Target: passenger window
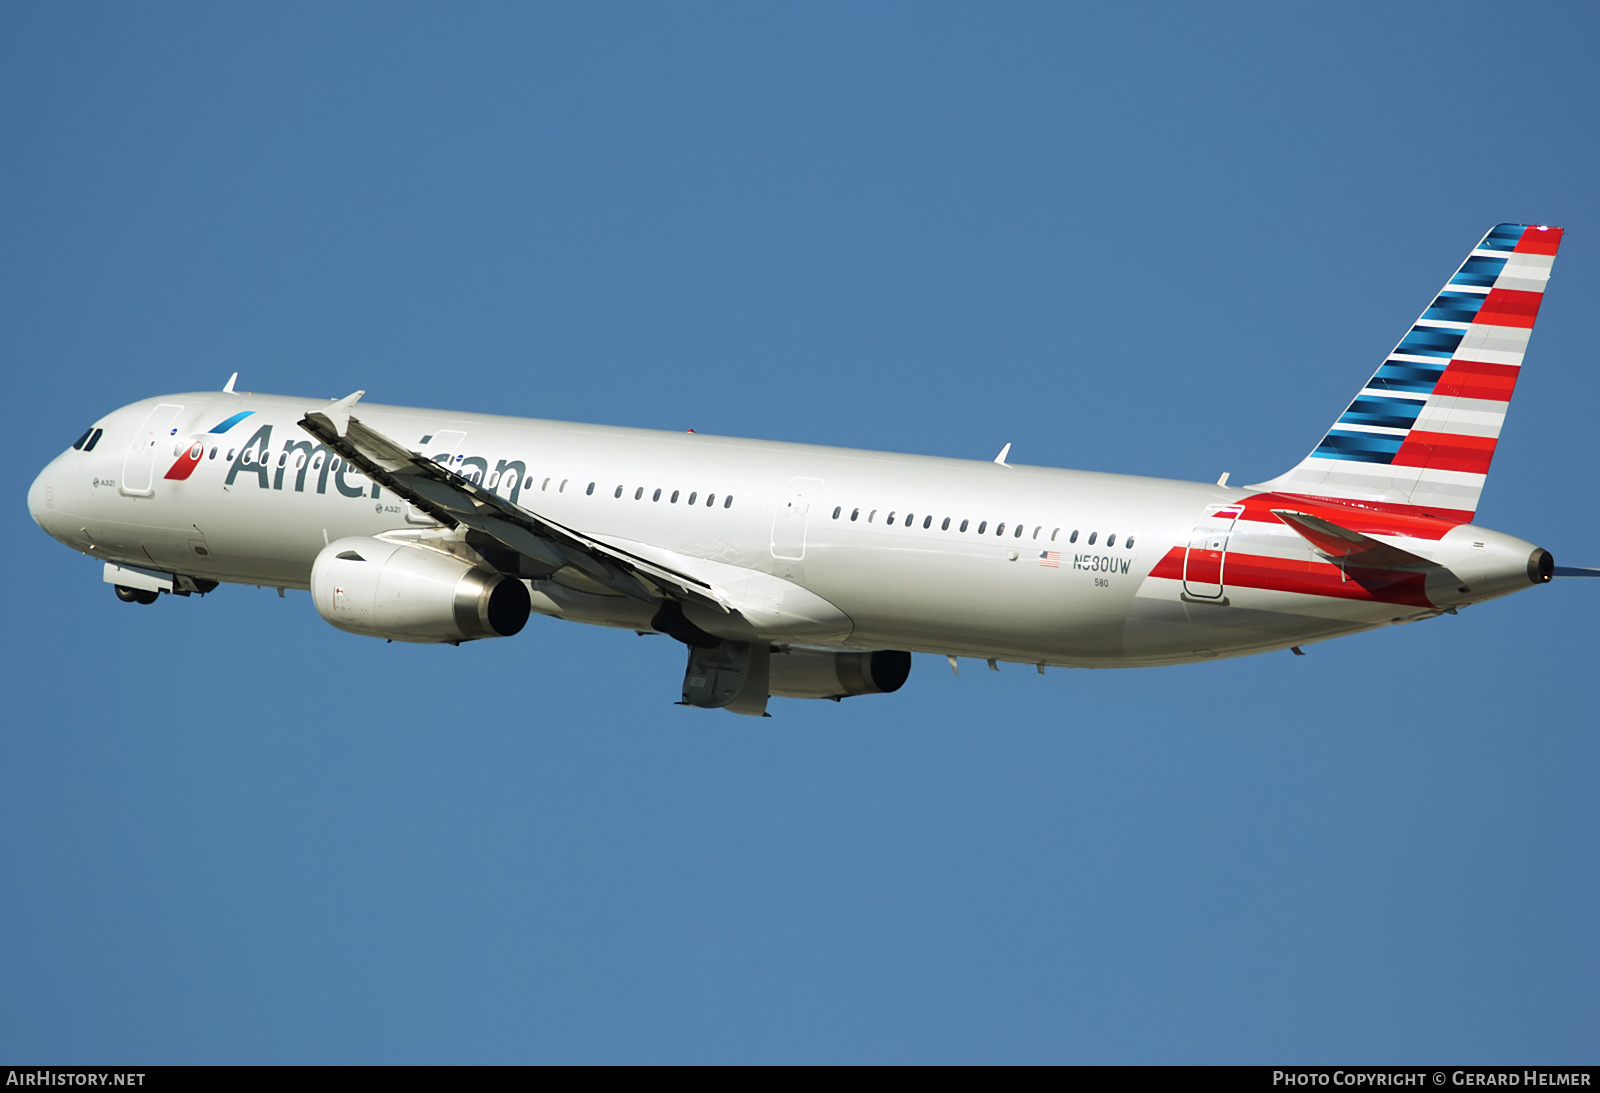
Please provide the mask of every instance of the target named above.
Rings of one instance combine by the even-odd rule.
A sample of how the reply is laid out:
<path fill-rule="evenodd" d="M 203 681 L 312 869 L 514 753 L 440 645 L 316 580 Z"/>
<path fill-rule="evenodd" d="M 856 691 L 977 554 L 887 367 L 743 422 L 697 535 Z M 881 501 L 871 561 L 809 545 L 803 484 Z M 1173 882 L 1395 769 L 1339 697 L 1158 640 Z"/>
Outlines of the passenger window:
<path fill-rule="evenodd" d="M 236 454 L 236 450 L 230 449 L 227 454 L 225 458 L 230 462 L 234 460 Z"/>
<path fill-rule="evenodd" d="M 1057 528 L 1052 531 L 1050 538 L 1050 542 L 1055 542 L 1061 528 Z"/>
<path fill-rule="evenodd" d="M 1087 541 L 1087 545 L 1095 545 L 1098 532 L 1091 532 L 1088 537 Z"/>
<path fill-rule="evenodd" d="M 858 507 L 853 509 L 849 519 L 853 522 L 857 521 L 860 511 Z"/>
<path fill-rule="evenodd" d="M 675 504 L 678 502 L 680 491 L 675 490 L 670 494 L 669 503 Z"/>
<path fill-rule="evenodd" d="M 569 481 L 568 479 L 563 479 L 560 484 L 558 488 L 558 493 L 564 493 L 565 487 Z"/>
<path fill-rule="evenodd" d="M 654 490 L 652 497 L 653 502 L 659 502 L 662 495 L 662 489 L 658 488 Z"/>
<path fill-rule="evenodd" d="M 643 495 L 643 487 L 641 486 L 636 489 L 634 496 L 634 500 L 641 500 Z"/>
<path fill-rule="evenodd" d="M 942 520 L 941 529 L 943 531 L 948 531 L 951 523 L 951 518 L 947 517 Z"/>
<path fill-rule="evenodd" d="M 596 485 L 595 481 L 588 484 L 586 491 L 586 495 L 591 495 L 595 492 Z"/>
<path fill-rule="evenodd" d="M 1125 549 L 1132 549 L 1134 545 L 1134 537 L 1130 535 L 1127 538 L 1125 542 Z"/>
<path fill-rule="evenodd" d="M 730 495 L 725 498 L 723 505 L 724 509 L 730 508 L 734 498 Z"/>
<path fill-rule="evenodd" d="M 1006 525 L 1003 521 L 997 524 L 996 535 L 1000 536 L 1004 534 Z"/>
<path fill-rule="evenodd" d="M 840 516 L 842 511 L 842 507 L 838 507 L 836 506 L 832 514 L 832 519 L 838 520 Z"/>
<path fill-rule="evenodd" d="M 208 458 L 214 460 L 218 453 L 218 448 L 214 445 L 209 452 Z M 320 466 L 321 461 L 321 457 L 319 456 L 317 461 L 317 465 Z"/>
<path fill-rule="evenodd" d="M 543 481 L 540 488 L 542 492 L 547 491 L 551 480 L 548 476 Z"/>
<path fill-rule="evenodd" d="M 1036 526 L 1032 535 L 1032 539 L 1037 540 L 1042 530 L 1042 526 Z"/>
<path fill-rule="evenodd" d="M 711 507 L 713 505 L 715 498 L 715 493 L 708 493 L 706 504 L 707 507 Z"/>
<path fill-rule="evenodd" d="M 1022 536 L 1024 529 L 1024 525 L 1020 524 L 1015 526 L 1014 537 L 1020 538 Z"/>
<path fill-rule="evenodd" d="M 887 516 L 886 523 L 889 526 L 893 526 L 896 521 L 896 513 L 892 509 Z"/>
<path fill-rule="evenodd" d="M 904 525 L 910 527 L 913 523 L 915 518 L 913 513 L 907 513 L 903 521 Z"/>
<path fill-rule="evenodd" d="M 614 497 L 618 499 L 622 497 L 624 488 L 622 485 L 618 485 L 615 490 Z"/>
<path fill-rule="evenodd" d="M 1111 533 L 1108 537 L 1106 544 L 1108 548 L 1114 547 L 1116 539 L 1116 533 Z"/>
<path fill-rule="evenodd" d="M 959 531 L 964 533 L 968 530 L 969 522 L 967 519 L 963 519 L 959 526 Z"/>
<path fill-rule="evenodd" d="M 689 496 L 687 502 L 688 505 L 692 506 L 696 503 L 697 497 L 697 491 L 692 491 Z"/>
<path fill-rule="evenodd" d="M 534 480 L 533 476 L 528 476 L 525 481 L 523 487 L 525 490 L 529 491 L 533 490 Z"/>
<path fill-rule="evenodd" d="M 867 520 L 869 524 L 873 522 L 876 514 L 877 509 L 872 509 L 869 513 Z"/>
<path fill-rule="evenodd" d="M 924 517 L 923 524 L 923 528 L 927 529 L 931 527 L 932 518 L 931 515 Z"/>
<path fill-rule="evenodd" d="M 1079 535 L 1079 530 L 1074 529 L 1071 534 L 1068 541 L 1070 543 L 1076 543 Z"/>
<path fill-rule="evenodd" d="M 980 521 L 977 530 L 977 534 L 984 534 L 987 526 L 987 521 Z"/>

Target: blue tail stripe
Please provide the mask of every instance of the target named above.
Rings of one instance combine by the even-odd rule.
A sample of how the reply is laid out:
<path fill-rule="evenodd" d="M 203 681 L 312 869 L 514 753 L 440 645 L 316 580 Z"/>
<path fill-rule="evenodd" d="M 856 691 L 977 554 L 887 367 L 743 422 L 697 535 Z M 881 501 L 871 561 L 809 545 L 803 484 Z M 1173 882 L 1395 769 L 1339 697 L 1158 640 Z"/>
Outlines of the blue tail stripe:
<path fill-rule="evenodd" d="M 1375 463 L 1390 464 L 1403 442 L 1403 437 L 1361 433 L 1331 431 L 1312 454 L 1318 457 Z"/>
<path fill-rule="evenodd" d="M 1461 268 L 1449 283 L 1455 285 L 1491 288 L 1502 271 L 1507 259 L 1482 256 L 1473 256 L 1468 258 Z"/>
<path fill-rule="evenodd" d="M 1445 291 L 1440 294 L 1423 314 L 1422 318 L 1428 320 L 1472 323 L 1486 296 L 1474 293 Z"/>
<path fill-rule="evenodd" d="M 1390 428 L 1411 429 L 1425 404 L 1418 400 L 1369 397 L 1357 397 L 1338 420 L 1340 424 L 1353 424 Z"/>
<path fill-rule="evenodd" d="M 1524 225 L 1502 224 L 1492 229 L 1476 249 L 1488 250 L 1512 251 L 1520 241 L 1522 235 L 1525 229 Z"/>
<path fill-rule="evenodd" d="M 1464 331 L 1434 328 L 1414 327 L 1393 352 L 1415 355 L 1436 356 L 1448 359 L 1453 355 L 1464 335 Z"/>
<path fill-rule="evenodd" d="M 1369 384 L 1370 388 L 1403 392 L 1432 393 L 1448 362 L 1432 363 L 1408 362 L 1389 360 L 1382 365 Z"/>

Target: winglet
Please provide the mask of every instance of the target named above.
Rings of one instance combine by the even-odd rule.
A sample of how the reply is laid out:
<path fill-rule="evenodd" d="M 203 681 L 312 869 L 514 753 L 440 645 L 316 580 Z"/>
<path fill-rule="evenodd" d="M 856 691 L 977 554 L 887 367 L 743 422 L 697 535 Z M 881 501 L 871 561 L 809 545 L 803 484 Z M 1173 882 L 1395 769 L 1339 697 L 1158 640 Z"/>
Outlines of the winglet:
<path fill-rule="evenodd" d="M 1012 444 L 1008 441 L 992 462 L 1002 466 L 1009 466 L 1007 460 Z"/>
<path fill-rule="evenodd" d="M 341 399 L 337 400 L 325 409 L 309 413 L 306 417 L 316 419 L 332 428 L 335 436 L 344 437 L 348 430 L 351 409 L 365 394 L 365 390 L 358 390 Z"/>
<path fill-rule="evenodd" d="M 239 373 L 235 371 L 222 389 L 222 393 L 235 393 L 235 386 Z"/>

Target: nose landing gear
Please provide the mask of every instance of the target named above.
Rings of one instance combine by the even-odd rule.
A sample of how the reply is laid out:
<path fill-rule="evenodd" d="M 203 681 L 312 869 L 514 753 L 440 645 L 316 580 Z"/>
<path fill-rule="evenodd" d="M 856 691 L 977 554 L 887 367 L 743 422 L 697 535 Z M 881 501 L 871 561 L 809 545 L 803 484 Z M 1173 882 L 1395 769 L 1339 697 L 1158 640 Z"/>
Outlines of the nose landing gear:
<path fill-rule="evenodd" d="M 120 601 L 146 605 L 153 604 L 157 599 L 160 593 L 150 590 L 136 589 L 121 585 L 115 585 L 114 590 Z"/>

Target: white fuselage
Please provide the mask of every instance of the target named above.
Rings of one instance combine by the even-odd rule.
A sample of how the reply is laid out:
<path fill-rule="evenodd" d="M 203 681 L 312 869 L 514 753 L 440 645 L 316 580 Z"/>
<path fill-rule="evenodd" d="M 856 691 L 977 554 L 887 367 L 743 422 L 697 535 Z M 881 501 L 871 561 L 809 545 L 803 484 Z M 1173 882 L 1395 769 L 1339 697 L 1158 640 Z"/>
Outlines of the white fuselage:
<path fill-rule="evenodd" d="M 891 648 L 1053 665 L 1120 666 L 1172 663 L 1275 649 L 1423 616 L 1525 587 L 1531 544 L 1468 524 L 1429 539 L 1406 539 L 1406 548 L 1448 567 L 1402 598 L 1365 598 L 1229 583 L 1225 567 L 1209 585 L 1187 584 L 1182 561 L 1214 508 L 1239 503 L 1255 491 L 1176 481 L 752 440 L 364 404 L 362 421 L 543 517 L 647 557 L 692 559 L 779 578 L 825 601 L 838 618 L 779 637 L 860 649 Z M 42 472 L 30 492 L 30 510 L 52 536 L 99 559 L 223 582 L 306 589 L 315 557 L 333 539 L 423 530 L 434 522 L 322 450 L 296 423 L 321 400 L 214 392 L 167 396 L 126 406 L 97 423 L 105 432 L 91 451 L 67 450 Z M 536 610 L 580 620 L 642 629 L 649 613 L 622 597 L 537 579 L 531 583 Z M 1220 541 L 1229 558 L 1249 555 L 1318 574 L 1329 564 L 1283 524 L 1242 521 Z M 198 444 L 203 453 L 186 478 L 165 478 L 175 460 Z M 207 431 L 245 411 L 249 414 L 221 434 Z"/>

